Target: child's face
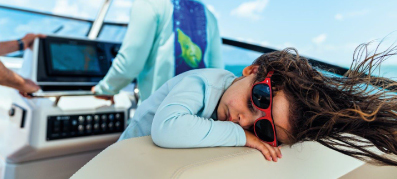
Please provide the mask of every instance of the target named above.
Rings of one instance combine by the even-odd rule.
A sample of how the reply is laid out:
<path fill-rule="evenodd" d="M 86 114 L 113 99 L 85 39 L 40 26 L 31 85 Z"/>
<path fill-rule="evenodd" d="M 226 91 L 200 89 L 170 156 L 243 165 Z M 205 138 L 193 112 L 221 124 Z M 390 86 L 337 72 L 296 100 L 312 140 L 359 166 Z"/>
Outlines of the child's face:
<path fill-rule="evenodd" d="M 265 116 L 265 112 L 261 111 L 254 107 L 250 108 L 248 104 L 251 103 L 251 89 L 255 79 L 257 67 L 253 66 L 249 66 L 244 69 L 242 78 L 235 81 L 225 92 L 221 98 L 218 108 L 217 113 L 218 119 L 222 121 L 231 121 L 238 124 L 247 130 L 251 128 L 256 120 L 261 117 Z M 289 113 L 289 104 L 285 95 L 284 91 L 278 91 L 273 98 L 272 114 L 275 126 L 276 126 L 277 138 L 280 142 L 284 143 L 288 143 L 288 138 L 286 133 L 280 128 L 284 128 L 288 131 L 290 127 L 288 119 Z"/>

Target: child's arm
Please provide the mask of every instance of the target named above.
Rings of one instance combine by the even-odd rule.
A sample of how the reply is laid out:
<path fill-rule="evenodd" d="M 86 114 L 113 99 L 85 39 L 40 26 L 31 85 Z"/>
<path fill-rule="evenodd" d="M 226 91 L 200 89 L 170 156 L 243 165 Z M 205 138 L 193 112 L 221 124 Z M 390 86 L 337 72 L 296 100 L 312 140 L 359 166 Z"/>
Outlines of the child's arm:
<path fill-rule="evenodd" d="M 199 117 L 201 113 L 205 112 L 208 105 L 216 105 L 219 99 L 213 100 L 210 95 L 221 92 L 215 90 L 220 90 L 207 85 L 205 79 L 198 76 L 189 76 L 184 78 L 175 86 L 172 89 L 157 110 L 153 120 L 151 132 L 152 138 L 155 143 L 161 147 L 178 148 L 204 147 L 223 146 L 244 146 L 246 143 L 246 138 L 242 127 L 232 122 L 216 121 L 212 119 L 208 118 Z"/>

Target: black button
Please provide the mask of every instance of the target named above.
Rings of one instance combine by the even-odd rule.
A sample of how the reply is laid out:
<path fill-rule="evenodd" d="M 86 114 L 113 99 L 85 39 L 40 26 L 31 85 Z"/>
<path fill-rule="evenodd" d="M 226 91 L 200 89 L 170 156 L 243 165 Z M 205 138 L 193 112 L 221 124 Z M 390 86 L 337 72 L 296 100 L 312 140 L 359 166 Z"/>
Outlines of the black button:
<path fill-rule="evenodd" d="M 95 122 L 99 122 L 99 115 L 95 115 L 94 118 Z"/>
<path fill-rule="evenodd" d="M 95 123 L 93 127 L 95 131 L 96 130 L 99 130 L 99 123 Z"/>
<path fill-rule="evenodd" d="M 54 120 L 53 127 L 53 133 L 59 133 L 60 131 L 60 121 L 58 120 Z"/>
<path fill-rule="evenodd" d="M 79 116 L 79 118 L 78 119 L 80 124 L 83 124 L 85 119 L 84 118 L 83 116 Z"/>
<path fill-rule="evenodd" d="M 92 116 L 88 115 L 86 118 L 87 123 L 91 123 L 92 119 Z"/>
<path fill-rule="evenodd" d="M 51 138 L 58 138 L 60 135 L 57 133 L 53 133 L 52 135 L 51 133 Z"/>
<path fill-rule="evenodd" d="M 69 120 L 63 120 L 63 132 L 69 132 L 70 128 Z"/>
<path fill-rule="evenodd" d="M 113 122 L 109 122 L 108 127 L 109 130 L 112 131 L 113 131 L 113 126 L 114 126 Z"/>
<path fill-rule="evenodd" d="M 84 133 L 84 126 L 83 125 L 79 125 L 78 128 L 78 133 L 79 135 L 83 135 Z"/>
<path fill-rule="evenodd" d="M 73 119 L 72 122 L 72 126 L 77 126 L 78 124 L 78 123 L 77 119 Z"/>
<path fill-rule="evenodd" d="M 101 125 L 102 131 L 106 131 L 106 126 L 107 128 L 106 123 L 102 123 Z"/>
<path fill-rule="evenodd" d="M 9 111 L 9 116 L 14 116 L 15 114 L 15 109 L 13 108 L 12 107 Z"/>

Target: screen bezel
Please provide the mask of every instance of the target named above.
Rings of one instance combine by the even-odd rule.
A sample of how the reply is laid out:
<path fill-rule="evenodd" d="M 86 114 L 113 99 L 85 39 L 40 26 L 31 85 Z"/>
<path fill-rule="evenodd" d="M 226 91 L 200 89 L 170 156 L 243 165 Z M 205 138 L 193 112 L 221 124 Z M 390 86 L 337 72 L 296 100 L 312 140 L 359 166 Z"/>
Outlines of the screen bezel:
<path fill-rule="evenodd" d="M 111 66 L 109 66 L 99 60 L 104 59 L 105 54 L 101 54 L 102 49 L 100 49 L 94 41 L 85 41 L 76 39 L 56 38 L 47 37 L 44 42 L 45 54 L 46 68 L 50 76 L 51 75 L 68 76 L 97 77 L 106 75 L 107 71 L 103 69 L 103 65 L 107 65 L 104 67 L 108 68 Z M 95 71 L 69 71 L 57 70 L 53 68 L 53 62 L 51 48 L 51 44 L 62 44 L 86 46 L 89 46 L 95 49 L 97 54 L 98 60 L 98 64 L 100 69 L 101 70 L 97 72 Z"/>

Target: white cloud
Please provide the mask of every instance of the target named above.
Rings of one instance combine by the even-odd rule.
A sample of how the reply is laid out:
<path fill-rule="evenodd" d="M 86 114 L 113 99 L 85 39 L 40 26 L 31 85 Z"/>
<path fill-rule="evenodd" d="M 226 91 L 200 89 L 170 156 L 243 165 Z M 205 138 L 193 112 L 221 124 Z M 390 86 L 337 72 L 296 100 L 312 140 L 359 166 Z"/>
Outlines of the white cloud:
<path fill-rule="evenodd" d="M 0 25 L 5 25 L 8 21 L 9 23 L 9 19 L 7 18 L 1 18 L 0 21 Z"/>
<path fill-rule="evenodd" d="M 388 15 L 390 18 L 397 18 L 397 13 L 395 12 L 389 12 Z"/>
<path fill-rule="evenodd" d="M 231 16 L 232 15 L 239 17 L 247 18 L 253 20 L 259 20 L 261 17 L 260 13 L 261 14 L 267 5 L 269 1 L 267 0 L 258 0 L 254 1 L 246 2 L 243 3 L 235 9 L 234 8 L 231 12 Z"/>
<path fill-rule="evenodd" d="M 82 26 L 81 23 L 77 22 L 70 21 L 70 22 L 62 24 L 63 22 L 56 19 L 49 18 L 45 18 L 43 19 L 34 19 L 25 24 L 21 24 L 16 27 L 15 30 L 15 34 L 35 33 L 52 34 L 52 31 L 59 27 L 61 25 L 63 25 L 63 29 L 57 34 L 59 35 L 66 35 L 70 36 L 77 35 L 86 34 L 88 29 L 88 26 Z"/>
<path fill-rule="evenodd" d="M 343 20 L 343 15 L 339 13 L 335 15 L 335 19 L 338 20 Z"/>
<path fill-rule="evenodd" d="M 350 12 L 342 14 L 343 13 L 339 13 L 335 15 L 335 19 L 337 20 L 341 20 L 351 18 L 359 17 L 367 15 L 370 11 L 371 10 L 364 9 L 363 10 L 355 11 Z"/>
<path fill-rule="evenodd" d="M 270 46 L 270 43 L 267 41 L 264 41 L 260 42 L 261 47 L 262 46 L 266 46 L 264 47 Z"/>
<path fill-rule="evenodd" d="M 111 21 L 123 23 L 128 23 L 130 18 L 130 14 L 132 5 L 133 5 L 133 1 L 129 0 L 116 0 L 118 1 L 113 1 L 111 6 L 108 12 L 107 11 L 106 19 Z"/>
<path fill-rule="evenodd" d="M 262 46 L 269 47 L 270 45 L 271 44 L 267 41 L 261 41 L 261 42 L 257 40 L 255 40 L 251 38 L 249 38 L 237 37 L 236 40 L 238 40 L 238 41 L 252 44 Z"/>
<path fill-rule="evenodd" d="M 79 7 L 82 7 L 77 4 L 70 3 L 66 0 L 60 0 L 56 2 L 55 7 L 52 9 L 52 13 L 61 15 L 65 15 L 70 16 L 84 18 L 88 18 L 91 16 L 86 12 L 82 11 Z"/>
<path fill-rule="evenodd" d="M 13 5 L 19 5 L 28 4 L 29 2 L 29 0 L 15 0 L 11 1 L 7 0 L 0 0 L 1 5 L 2 4 Z"/>
<path fill-rule="evenodd" d="M 217 19 L 220 19 L 220 13 L 216 11 L 213 5 L 206 4 L 208 5 L 205 6 L 209 9 L 208 10 L 212 12 Z"/>
<path fill-rule="evenodd" d="M 293 44 L 289 42 L 285 42 L 282 46 L 281 44 L 281 47 L 286 48 L 291 47 L 296 48 Z"/>
<path fill-rule="evenodd" d="M 318 45 L 322 43 L 326 40 L 327 36 L 326 34 L 321 34 L 318 36 L 313 38 L 312 41 L 314 43 Z"/>
<path fill-rule="evenodd" d="M 47 33 L 49 32 L 49 28 L 50 28 L 55 25 L 54 24 L 52 19 L 44 18 L 46 19 L 42 19 L 36 20 L 37 19 L 32 20 L 25 24 L 21 24 L 19 25 L 15 28 L 15 32 L 20 34 L 23 33 L 39 33 L 37 32 L 43 33 Z"/>
<path fill-rule="evenodd" d="M 129 22 L 130 17 L 129 14 L 127 14 L 122 12 L 118 12 L 115 14 L 115 18 L 113 19 L 112 17 L 112 20 L 114 20 L 118 22 Z"/>
<path fill-rule="evenodd" d="M 19 8 L 33 10 L 38 10 L 46 12 L 48 12 L 48 8 L 50 3 L 37 3 L 36 1 L 30 0 L 11 0 L 13 1 L 7 0 L 0 0 L 0 4 L 2 5 L 9 6 L 13 6 Z M 41 5 L 38 5 L 39 4 Z"/>
<path fill-rule="evenodd" d="M 113 6 L 115 6 L 117 8 L 130 8 L 132 5 L 132 1 L 128 0 L 116 0 L 118 1 L 113 1 L 112 7 Z"/>
<path fill-rule="evenodd" d="M 358 11 L 354 11 L 347 14 L 347 16 L 352 17 L 356 17 L 363 16 L 369 13 L 370 11 L 366 9 L 365 9 Z"/>
<path fill-rule="evenodd" d="M 91 18 L 91 19 L 95 18 L 101 7 L 102 3 L 98 3 L 98 1 L 96 0 L 57 0 L 54 7 L 52 10 L 52 13 L 60 15 L 64 15 L 69 16 L 80 18 Z"/>
<path fill-rule="evenodd" d="M 268 47 L 280 50 L 282 50 L 289 47 L 296 48 L 297 48 L 295 45 L 290 42 L 285 42 L 282 44 L 277 44 L 266 46 Z"/>
<path fill-rule="evenodd" d="M 236 39 L 241 42 L 249 43 L 254 44 L 256 43 L 255 40 L 251 39 L 253 38 L 248 38 L 238 37 Z"/>
<path fill-rule="evenodd" d="M 348 43 L 345 43 L 347 44 L 340 46 L 347 51 L 349 51 L 353 53 L 356 48 L 361 44 L 357 42 L 352 42 Z"/>

